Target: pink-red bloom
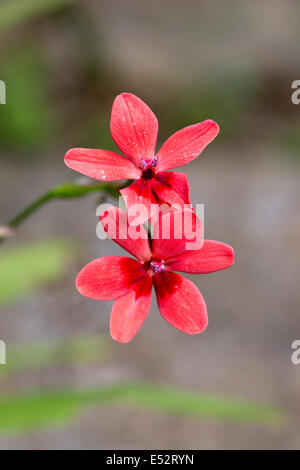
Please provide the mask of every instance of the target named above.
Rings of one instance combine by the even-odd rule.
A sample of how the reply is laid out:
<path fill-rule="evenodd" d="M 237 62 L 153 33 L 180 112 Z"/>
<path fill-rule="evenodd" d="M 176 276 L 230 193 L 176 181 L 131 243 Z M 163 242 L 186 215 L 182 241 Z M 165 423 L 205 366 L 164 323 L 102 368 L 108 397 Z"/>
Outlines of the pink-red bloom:
<path fill-rule="evenodd" d="M 110 151 L 78 148 L 72 149 L 65 155 L 65 162 L 68 167 L 90 177 L 104 181 L 131 179 L 137 180 L 132 184 L 120 192 L 126 199 L 128 208 L 134 204 L 144 204 L 150 214 L 150 204 L 166 204 L 183 208 L 184 204 L 190 204 L 188 179 L 185 174 L 165 171 L 186 164 L 195 159 L 210 142 L 215 138 L 219 131 L 218 125 L 213 120 L 208 120 L 186 127 L 172 135 L 163 145 L 157 154 L 155 150 L 158 131 L 158 123 L 157 119 L 149 107 L 140 99 L 133 94 L 123 93 L 115 98 L 112 110 L 110 128 L 113 139 L 125 157 Z"/>
<path fill-rule="evenodd" d="M 208 322 L 206 305 L 202 295 L 194 284 L 174 271 L 198 274 L 210 273 L 230 267 L 234 261 L 234 253 L 231 247 L 223 243 L 205 239 L 200 250 L 187 250 L 187 243 L 192 241 L 191 235 L 184 230 L 180 239 L 176 238 L 176 220 L 178 213 L 171 212 L 160 217 L 154 227 L 153 238 L 149 241 L 143 225 L 134 228 L 140 235 L 139 239 L 129 234 L 133 227 L 128 225 L 126 214 L 115 207 L 110 207 L 100 217 L 104 228 L 112 239 L 136 258 L 111 256 L 97 259 L 84 267 L 77 277 L 76 283 L 78 291 L 86 297 L 99 300 L 114 300 L 110 321 L 111 336 L 117 341 L 125 343 L 130 341 L 138 331 L 146 319 L 151 305 L 152 289 L 154 284 L 159 310 L 162 316 L 174 327 L 188 334 L 197 334 L 202 332 L 206 329 Z M 193 230 L 198 234 L 202 229 L 200 221 L 194 213 L 189 213 L 192 220 Z M 169 239 L 162 238 L 162 226 L 170 226 Z"/>

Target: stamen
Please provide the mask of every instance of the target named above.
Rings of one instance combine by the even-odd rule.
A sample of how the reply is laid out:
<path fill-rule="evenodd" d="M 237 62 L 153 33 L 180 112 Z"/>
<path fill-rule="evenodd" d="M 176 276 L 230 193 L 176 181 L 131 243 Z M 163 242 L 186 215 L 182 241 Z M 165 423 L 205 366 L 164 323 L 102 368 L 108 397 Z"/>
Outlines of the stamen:
<path fill-rule="evenodd" d="M 152 160 L 151 165 L 152 169 L 153 168 L 157 166 L 158 162 L 158 156 L 157 156 Z"/>
<path fill-rule="evenodd" d="M 150 160 L 145 160 L 143 157 L 141 160 L 141 168 L 143 171 L 147 171 L 149 169 L 156 167 L 158 163 L 158 158 L 157 155 L 154 159 Z"/>
<path fill-rule="evenodd" d="M 156 273 L 164 272 L 166 269 L 164 262 L 164 260 L 160 260 L 162 261 L 152 261 L 151 263 L 151 267 L 153 272 Z"/>

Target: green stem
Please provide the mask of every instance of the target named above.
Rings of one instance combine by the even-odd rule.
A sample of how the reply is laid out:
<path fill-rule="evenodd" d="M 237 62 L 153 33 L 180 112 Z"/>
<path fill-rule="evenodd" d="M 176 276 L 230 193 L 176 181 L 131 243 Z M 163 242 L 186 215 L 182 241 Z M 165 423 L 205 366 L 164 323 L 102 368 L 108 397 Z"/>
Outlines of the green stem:
<path fill-rule="evenodd" d="M 15 229 L 32 214 L 36 211 L 42 206 L 44 205 L 53 198 L 51 192 L 50 192 L 43 195 L 23 210 L 13 219 L 8 224 L 9 228 L 11 228 Z"/>
<path fill-rule="evenodd" d="M 118 197 L 120 189 L 121 189 L 129 185 L 129 181 L 116 184 L 114 183 L 91 183 L 83 184 L 80 179 L 75 181 L 64 183 L 49 190 L 38 198 L 19 213 L 4 227 L 5 231 L 13 233 L 13 231 L 19 227 L 25 220 L 50 201 L 57 199 L 66 199 L 82 197 L 93 192 L 103 192 L 113 197 Z M 9 235 L 0 235 L 0 244 L 10 237 Z"/>

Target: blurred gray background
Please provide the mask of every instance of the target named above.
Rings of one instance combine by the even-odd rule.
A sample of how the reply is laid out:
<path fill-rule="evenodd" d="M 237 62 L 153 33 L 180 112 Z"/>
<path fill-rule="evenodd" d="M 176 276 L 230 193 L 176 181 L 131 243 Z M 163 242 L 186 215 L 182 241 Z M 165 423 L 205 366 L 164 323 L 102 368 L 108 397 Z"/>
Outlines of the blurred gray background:
<path fill-rule="evenodd" d="M 210 323 L 206 333 L 192 338 L 168 326 L 160 316 L 154 299 L 148 319 L 132 343 L 122 346 L 109 339 L 109 315 L 111 304 L 84 299 L 75 291 L 74 280 L 80 268 L 94 258 L 109 254 L 124 254 L 112 241 L 99 242 L 95 236 L 97 195 L 79 199 L 53 202 L 29 219 L 11 240 L 1 247 L 0 260 L 21 247 L 50 240 L 63 240 L 75 248 L 50 279 L 27 292 L 19 278 L 16 288 L 23 292 L 19 299 L 12 294 L 7 302 L 6 270 L 0 277 L 3 301 L 0 316 L 0 338 L 6 341 L 8 350 L 23 347 L 38 343 L 64 342 L 71 337 L 102 337 L 104 354 L 89 361 L 62 361 L 59 355 L 46 365 L 19 367 L 4 376 L 6 366 L 0 366 L 1 395 L 61 388 L 81 389 L 129 381 L 141 381 L 204 393 L 264 403 L 283 409 L 287 419 L 282 426 L 269 426 L 163 413 L 155 409 L 110 403 L 86 408 L 63 425 L 0 436 L 0 449 L 53 449 L 65 448 L 154 449 L 261 449 L 298 449 L 300 444 L 299 417 L 300 368 L 291 363 L 291 342 L 300 338 L 299 247 L 300 106 L 291 104 L 291 82 L 299 78 L 299 1 L 289 0 L 239 2 L 154 0 L 150 2 L 82 0 L 58 3 L 54 6 L 9 15 L 0 4 L 1 63 L 0 78 L 7 83 L 7 105 L 0 105 L 0 224 L 4 224 L 27 204 L 54 185 L 75 177 L 63 164 L 64 153 L 71 147 L 93 147 L 115 149 L 109 134 L 110 109 L 115 95 L 123 91 L 135 93 L 147 102 L 160 121 L 159 144 L 181 127 L 212 117 L 220 124 L 221 133 L 198 159 L 182 169 L 190 179 L 192 202 L 205 204 L 205 237 L 227 242 L 236 249 L 236 263 L 230 270 L 191 278 L 199 287 L 207 302 Z M 12 270 L 18 272 L 23 261 L 16 258 Z M 10 288 L 14 291 L 13 275 L 9 270 Z"/>

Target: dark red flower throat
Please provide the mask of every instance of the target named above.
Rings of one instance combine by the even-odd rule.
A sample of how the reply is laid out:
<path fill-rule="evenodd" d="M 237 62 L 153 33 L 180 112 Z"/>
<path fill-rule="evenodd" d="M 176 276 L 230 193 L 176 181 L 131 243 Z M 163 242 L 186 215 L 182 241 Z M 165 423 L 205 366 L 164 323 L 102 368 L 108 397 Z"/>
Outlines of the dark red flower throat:
<path fill-rule="evenodd" d="M 145 180 L 149 180 L 153 178 L 155 174 L 155 172 L 154 168 L 157 166 L 158 162 L 158 157 L 153 158 L 155 159 L 149 160 L 145 160 L 143 157 L 141 160 L 141 164 L 140 166 L 143 173 L 142 174 L 142 178 Z"/>

